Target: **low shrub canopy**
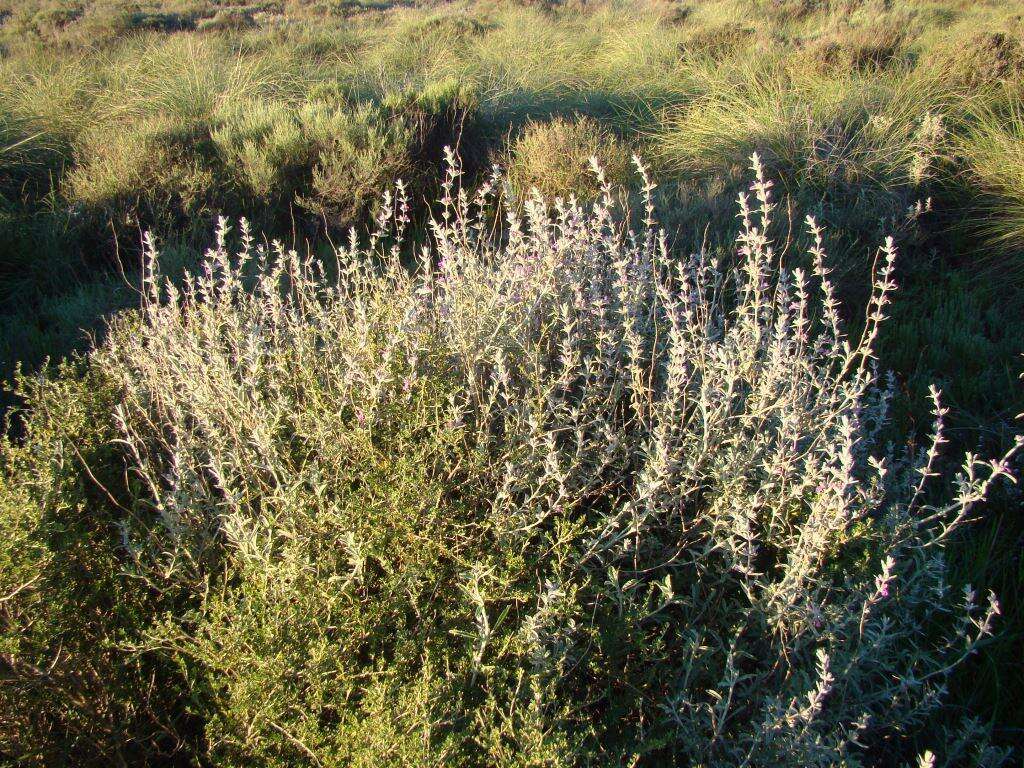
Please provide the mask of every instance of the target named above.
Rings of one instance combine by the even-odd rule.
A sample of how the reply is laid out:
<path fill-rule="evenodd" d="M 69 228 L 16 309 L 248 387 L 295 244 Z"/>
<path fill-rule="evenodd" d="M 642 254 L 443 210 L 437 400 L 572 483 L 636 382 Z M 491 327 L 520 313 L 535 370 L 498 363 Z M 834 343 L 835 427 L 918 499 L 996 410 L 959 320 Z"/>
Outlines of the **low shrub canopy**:
<path fill-rule="evenodd" d="M 402 266 L 402 238 L 410 219 L 402 188 L 382 202 L 376 235 L 338 250 L 335 269 L 280 247 L 259 246 L 245 223 L 233 239 L 225 221 L 199 272 L 177 283 L 160 278 L 157 251 L 150 243 L 143 309 L 120 317 L 87 366 L 102 387 L 41 384 L 28 432 L 36 436 L 54 412 L 42 402 L 93 402 L 94 450 L 70 427 L 14 448 L 1 507 L 30 549 L 5 550 L 3 649 L 15 675 L 0 686 L 0 723 L 22 723 L 26 690 L 43 726 L 2 748 L 23 755 L 72 754 L 80 763 L 123 757 L 129 736 L 156 755 L 180 748 L 221 765 L 575 765 L 579 764 L 868 765 L 915 757 L 921 723 L 941 704 L 947 678 L 994 628 L 996 599 L 949 588 L 942 546 L 1009 464 L 968 455 L 950 497 L 928 492 L 944 430 L 937 393 L 935 434 L 923 452 L 905 452 L 883 443 L 894 385 L 877 371 L 872 352 L 893 288 L 895 246 L 884 246 L 861 339 L 844 335 L 819 227 L 810 219 L 812 272 L 776 272 L 771 187 L 755 155 L 752 198 L 740 198 L 742 227 L 735 259 L 670 258 L 649 204 L 639 229 L 626 232 L 614 213 L 608 183 L 592 208 L 530 200 L 494 234 L 490 183 L 472 198 L 451 171 L 415 271 Z M 102 547 L 84 551 L 110 584 L 136 594 L 134 615 L 96 628 L 110 670 L 107 712 L 147 712 L 159 695 L 181 691 L 175 706 L 157 710 L 159 729 L 126 715 L 124 729 L 101 741 L 73 712 L 93 667 L 71 661 L 94 658 L 96 644 L 62 642 L 77 626 L 64 616 L 33 645 L 22 644 L 32 604 L 76 574 L 47 567 L 67 546 L 47 537 L 62 487 L 106 513 L 90 524 Z M 943 760 L 958 760 L 965 744 L 989 764 L 1001 757 L 966 725 L 963 738 L 931 746 Z M 23 483 L 56 453 L 76 455 L 63 472 Z M 170 684 L 123 691 L 153 666 Z M 67 672 L 66 685 L 39 672 L 50 664 Z M 37 506 L 22 495 L 38 486 Z"/>

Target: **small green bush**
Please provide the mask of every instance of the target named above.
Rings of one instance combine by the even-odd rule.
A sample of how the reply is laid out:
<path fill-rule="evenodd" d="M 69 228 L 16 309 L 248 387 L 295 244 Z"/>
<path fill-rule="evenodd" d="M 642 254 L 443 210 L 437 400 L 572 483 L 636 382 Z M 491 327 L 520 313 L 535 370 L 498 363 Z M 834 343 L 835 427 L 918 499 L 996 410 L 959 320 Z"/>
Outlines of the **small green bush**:
<path fill-rule="evenodd" d="M 437 186 L 436 168 L 442 160 L 444 147 L 450 144 L 460 146 L 470 156 L 479 149 L 473 145 L 477 104 L 474 89 L 454 80 L 429 81 L 423 88 L 386 94 L 380 105 L 365 103 L 346 109 L 313 104 L 303 106 L 298 117 L 317 148 L 309 192 L 298 196 L 303 205 L 334 227 L 346 227 L 359 220 L 378 198 L 380 189 L 389 187 L 401 178 L 409 193 L 419 199 L 433 194 Z"/>
<path fill-rule="evenodd" d="M 212 141 L 227 172 L 240 187 L 244 196 L 262 205 L 288 203 L 303 186 L 316 155 L 317 145 L 315 137 L 310 134 L 319 128 L 308 124 L 316 109 L 305 109 L 301 116 L 295 106 L 284 102 L 263 101 L 259 102 L 231 102 L 227 109 L 216 116 L 217 126 L 212 133 Z"/>
<path fill-rule="evenodd" d="M 600 192 L 600 184 L 591 165 L 591 158 L 595 158 L 610 183 L 617 187 L 625 184 L 629 178 L 631 166 L 629 152 L 625 145 L 594 119 L 585 117 L 569 118 L 558 117 L 548 123 L 535 122 L 528 125 L 509 148 L 508 177 L 516 196 L 525 200 L 535 188 L 545 198 L 576 196 L 580 200 L 588 201 L 596 198 Z"/>
<path fill-rule="evenodd" d="M 306 116 L 316 135 L 318 147 L 309 193 L 300 197 L 300 202 L 335 227 L 346 227 L 356 222 L 377 198 L 379 189 L 385 188 L 404 176 L 408 179 L 413 167 L 416 136 L 406 116 L 365 104 L 353 110 L 335 111 L 307 110 Z"/>

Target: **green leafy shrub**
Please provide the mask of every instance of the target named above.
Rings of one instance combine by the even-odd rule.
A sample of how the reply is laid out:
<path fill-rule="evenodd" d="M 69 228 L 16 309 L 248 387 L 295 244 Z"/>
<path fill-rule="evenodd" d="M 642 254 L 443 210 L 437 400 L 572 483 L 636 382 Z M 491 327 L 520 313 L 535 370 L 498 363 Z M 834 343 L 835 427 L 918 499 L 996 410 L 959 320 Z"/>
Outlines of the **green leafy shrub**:
<path fill-rule="evenodd" d="M 339 111 L 311 111 L 307 113 L 313 127 L 317 132 L 318 148 L 309 193 L 300 197 L 300 202 L 335 227 L 344 227 L 355 223 L 378 197 L 378 189 L 385 188 L 412 171 L 416 136 L 406 116 L 364 103 L 355 109 Z"/>
<path fill-rule="evenodd" d="M 401 178 L 409 193 L 419 199 L 433 195 L 437 185 L 436 169 L 441 162 L 443 149 L 448 144 L 460 145 L 472 156 L 477 105 L 474 90 L 453 80 L 428 82 L 423 88 L 387 94 L 379 106 L 367 103 L 344 109 L 315 105 L 304 106 L 299 117 L 317 147 L 309 193 L 300 196 L 300 202 L 334 227 L 346 227 L 359 220 L 378 198 L 380 189 L 389 187 Z"/>
<path fill-rule="evenodd" d="M 324 113 L 322 104 L 304 109 L 301 115 L 298 108 L 286 102 L 262 101 L 258 102 L 232 102 L 217 118 L 218 125 L 212 133 L 212 140 L 227 172 L 240 187 L 244 196 L 264 205 L 290 201 L 302 186 L 316 155 L 317 143 L 311 133 L 322 130 L 322 125 L 310 125 L 310 117 Z"/>
<path fill-rule="evenodd" d="M 126 577 L 119 525 L 133 502 L 124 485 L 123 464 L 116 446 L 113 415 L 118 395 L 112 381 L 93 365 L 69 363 L 46 379 L 22 379 L 18 392 L 29 408 L 20 441 L 0 441 L 0 527 L 3 531 L 0 564 L 0 753 L 20 765 L 133 765 L 176 752 L 189 728 L 183 709 L 184 682 L 173 668 L 134 651 L 146 626 L 159 611 L 160 601 L 139 582 Z"/>
<path fill-rule="evenodd" d="M 262 224 L 286 222 L 295 203 L 332 228 L 344 228 L 364 218 L 381 190 L 402 177 L 415 195 L 422 196 L 432 189 L 443 146 L 456 141 L 472 122 L 475 106 L 471 89 L 449 81 L 434 81 L 421 88 L 386 97 L 380 105 L 370 102 L 352 104 L 328 84 L 315 90 L 319 97 L 304 101 L 270 93 L 263 99 L 242 98 L 228 79 L 165 93 L 167 105 L 152 113 L 98 124 L 78 140 L 76 162 L 64 181 L 62 193 L 82 220 L 83 231 L 113 228 L 117 235 L 148 228 L 163 233 L 198 223 L 215 204 L 224 212 L 252 211 Z"/>

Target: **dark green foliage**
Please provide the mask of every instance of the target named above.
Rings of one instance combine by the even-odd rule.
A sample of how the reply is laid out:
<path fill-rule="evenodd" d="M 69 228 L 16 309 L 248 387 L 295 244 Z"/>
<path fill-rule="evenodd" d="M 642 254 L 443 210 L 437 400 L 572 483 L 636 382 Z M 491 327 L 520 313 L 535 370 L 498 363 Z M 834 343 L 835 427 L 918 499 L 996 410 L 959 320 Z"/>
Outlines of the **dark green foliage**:
<path fill-rule="evenodd" d="M 932 415 L 920 406 L 931 382 L 941 387 L 944 403 L 950 407 L 949 456 L 958 449 L 997 450 L 1019 430 L 1019 416 L 1024 410 L 1024 390 L 1019 379 L 1024 366 L 1021 343 L 1024 329 L 1018 313 L 1004 311 L 999 296 L 1006 286 L 992 283 L 988 272 L 944 271 L 938 265 L 924 263 L 910 279 L 881 338 L 881 357 L 899 376 L 903 384 L 898 400 L 899 433 L 923 435 L 931 429 Z M 1017 488 L 999 494 L 977 510 L 978 524 L 958 536 L 949 554 L 957 583 L 995 591 L 1001 598 L 1005 633 L 956 676 L 953 706 L 1011 728 L 1024 716 L 1013 691 L 1024 685 L 1018 651 L 1024 619 L 1024 603 L 1022 599 L 1024 536 L 1020 514 L 1022 499 Z"/>
<path fill-rule="evenodd" d="M 1019 379 L 1024 366 L 1021 344 L 1024 326 L 1019 317 L 1005 315 L 998 300 L 999 286 L 972 278 L 957 270 L 936 276 L 937 268 L 922 265 L 920 273 L 911 276 L 910 282 L 893 311 L 893 320 L 882 336 L 882 353 L 885 360 L 906 384 L 908 401 L 921 403 L 931 382 L 940 387 L 959 436 L 968 444 L 977 438 L 969 437 L 974 430 L 979 430 L 987 443 L 1016 431 L 1017 414 L 1024 412 L 1024 392 Z M 916 423 L 906 426 L 928 430 L 931 416 L 925 411 L 907 412 Z"/>
<path fill-rule="evenodd" d="M 24 434 L 17 442 L 5 439 L 0 448 L 0 525 L 5 533 L 0 560 L 0 754 L 20 765 L 138 765 L 175 755 L 191 730 L 181 675 L 149 654 L 135 650 L 155 616 L 172 605 L 150 592 L 145 584 L 125 576 L 119 522 L 133 507 L 117 448 L 112 443 L 112 408 L 118 395 L 104 377 L 85 362 L 66 363 L 50 380 L 22 379 L 19 393 L 29 411 L 15 417 L 15 431 Z"/>

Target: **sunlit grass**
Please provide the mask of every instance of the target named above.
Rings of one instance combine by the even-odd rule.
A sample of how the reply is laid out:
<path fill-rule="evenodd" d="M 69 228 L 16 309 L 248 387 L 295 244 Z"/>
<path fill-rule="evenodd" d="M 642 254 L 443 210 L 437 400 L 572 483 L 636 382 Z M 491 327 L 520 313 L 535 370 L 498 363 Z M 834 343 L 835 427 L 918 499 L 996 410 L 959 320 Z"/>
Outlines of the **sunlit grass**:
<path fill-rule="evenodd" d="M 1019 89 L 1014 88 L 993 106 L 983 106 L 972 115 L 973 120 L 961 139 L 961 146 L 967 166 L 967 172 L 982 194 L 984 218 L 979 221 L 978 228 L 991 243 L 1006 249 L 1024 249 L 1024 103 Z M 1020 276 L 1024 273 L 1024 260 L 1017 259 L 1016 263 L 1003 263 L 1005 267 Z"/>

